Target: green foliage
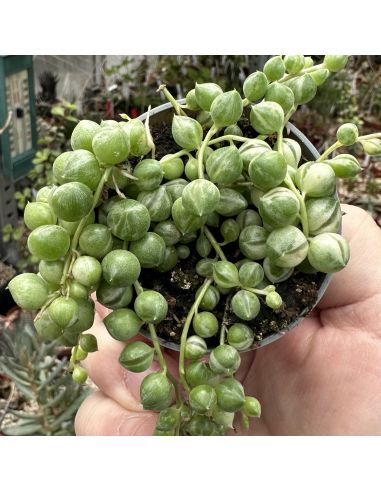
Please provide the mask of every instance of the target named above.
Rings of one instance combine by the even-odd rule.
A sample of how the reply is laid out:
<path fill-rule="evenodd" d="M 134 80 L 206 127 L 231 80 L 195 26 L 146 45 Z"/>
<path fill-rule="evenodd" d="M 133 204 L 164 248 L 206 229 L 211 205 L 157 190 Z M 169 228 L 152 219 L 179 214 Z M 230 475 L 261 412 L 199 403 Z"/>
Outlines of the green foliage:
<path fill-rule="evenodd" d="M 24 402 L 25 410 L 17 410 L 12 407 L 12 401 L 7 411 L 12 417 L 12 423 L 4 425 L 3 420 L 2 432 L 6 435 L 28 435 L 51 436 L 74 435 L 74 416 L 84 398 L 89 394 L 89 390 L 76 384 L 67 370 L 67 357 L 58 357 L 59 353 L 57 342 L 43 342 L 39 340 L 30 315 L 21 314 L 10 328 L 0 327 L 0 373 L 11 379 Z"/>

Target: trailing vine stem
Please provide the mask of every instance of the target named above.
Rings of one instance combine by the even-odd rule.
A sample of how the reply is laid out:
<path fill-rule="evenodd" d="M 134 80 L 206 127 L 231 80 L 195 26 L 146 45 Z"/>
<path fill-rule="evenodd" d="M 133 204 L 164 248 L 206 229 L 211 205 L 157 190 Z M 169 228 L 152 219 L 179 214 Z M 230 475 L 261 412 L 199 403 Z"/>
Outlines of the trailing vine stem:
<path fill-rule="evenodd" d="M 182 383 L 185 389 L 189 392 L 192 391 L 186 380 L 185 375 L 185 346 L 190 326 L 194 315 L 198 309 L 204 295 L 209 287 L 213 282 L 213 278 L 206 278 L 203 285 L 191 308 L 188 313 L 183 329 L 181 337 L 180 346 L 179 368 L 179 372 Z"/>
<path fill-rule="evenodd" d="M 211 232 L 206 225 L 204 226 L 203 227 L 203 231 L 205 235 L 212 245 L 214 249 L 222 261 L 227 261 L 227 259 L 219 244 Z"/>
<path fill-rule="evenodd" d="M 166 362 L 162 352 L 159 340 L 157 336 L 156 329 L 153 323 L 148 323 L 148 326 L 150 334 L 154 347 L 156 353 L 161 367 L 164 374 L 167 375 L 168 370 Z M 142 286 L 138 280 L 134 282 L 134 288 L 137 295 L 141 294 L 144 290 Z"/>
<path fill-rule="evenodd" d="M 325 160 L 331 153 L 340 148 L 344 146 L 345 145 L 341 143 L 337 141 L 329 147 L 316 161 L 317 162 L 321 162 Z M 381 138 L 381 133 L 379 132 L 380 133 L 376 133 L 365 135 L 358 137 L 357 142 L 362 143 L 360 142 L 365 141 L 374 138 Z"/>
<path fill-rule="evenodd" d="M 300 211 L 299 215 L 304 235 L 308 238 L 309 236 L 309 227 L 307 214 L 304 197 L 295 186 L 291 178 L 287 172 L 284 182 L 286 185 L 295 195 L 298 198 L 300 206 Z"/>
<path fill-rule="evenodd" d="M 66 291 L 66 280 L 70 274 L 72 265 L 72 261 L 74 253 L 74 250 L 76 250 L 79 238 L 82 231 L 86 223 L 86 221 L 89 215 L 95 208 L 102 193 L 104 185 L 108 179 L 112 171 L 112 167 L 107 167 L 103 173 L 99 182 L 93 198 L 92 208 L 86 216 L 82 218 L 78 225 L 74 234 L 71 242 L 69 251 L 66 257 L 63 272 L 60 283 L 62 289 L 64 294 Z"/>
<path fill-rule="evenodd" d="M 292 74 L 286 75 L 277 81 L 279 83 L 283 83 L 287 81 L 315 71 L 326 68 L 325 67 L 325 63 L 321 63 L 321 64 L 316 65 L 302 70 L 296 74 Z"/>
<path fill-rule="evenodd" d="M 218 130 L 218 128 L 214 125 L 212 125 L 212 126 L 207 133 L 204 140 L 203 141 L 201 147 L 199 148 L 198 161 L 198 178 L 203 180 L 204 176 L 204 170 L 203 159 L 205 150 L 208 145 L 208 144 L 212 137 Z"/>
<path fill-rule="evenodd" d="M 158 339 L 155 327 L 153 323 L 148 323 L 148 326 L 150 334 L 154 347 L 156 353 L 158 357 L 159 363 L 162 369 L 163 374 L 167 376 L 167 365 L 164 357 L 160 347 L 160 343 Z"/>
<path fill-rule="evenodd" d="M 191 158 L 191 154 L 186 150 L 184 149 L 179 151 L 174 154 L 172 154 L 168 157 L 168 156 L 164 156 L 164 157 L 160 159 L 160 162 L 165 162 L 172 159 L 186 155 L 190 156 Z M 169 158 L 165 159 L 165 157 L 167 157 Z"/>
<path fill-rule="evenodd" d="M 235 135 L 223 135 L 225 136 L 218 137 L 214 139 L 209 141 L 209 145 L 214 145 L 221 142 L 226 141 L 235 141 L 244 143 L 250 140 L 252 140 L 251 139 L 247 137 L 243 137 Z"/>
<path fill-rule="evenodd" d="M 181 106 L 167 89 L 165 84 L 161 84 L 157 90 L 157 92 L 162 92 L 167 99 L 172 105 L 174 108 L 177 115 L 187 116 L 186 115 Z"/>

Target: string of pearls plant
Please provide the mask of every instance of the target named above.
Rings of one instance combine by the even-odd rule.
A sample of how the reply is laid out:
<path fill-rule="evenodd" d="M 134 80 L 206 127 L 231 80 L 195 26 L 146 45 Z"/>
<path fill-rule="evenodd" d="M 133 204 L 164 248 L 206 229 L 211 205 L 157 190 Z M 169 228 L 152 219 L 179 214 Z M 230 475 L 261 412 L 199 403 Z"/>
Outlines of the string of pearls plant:
<path fill-rule="evenodd" d="M 315 162 L 301 163 L 301 148 L 295 140 L 284 137 L 285 125 L 298 106 L 311 100 L 329 75 L 345 67 L 348 56 L 329 55 L 317 66 L 310 57 L 296 55 L 271 57 L 263 69 L 248 76 L 243 85 L 242 95 L 236 90 L 225 92 L 215 83 L 198 84 L 186 95 L 186 104 L 179 104 L 163 85 L 159 88 L 173 105 L 172 137 L 181 150 L 157 160 L 148 117 L 145 122 L 122 115 L 125 121 L 79 121 L 71 137 L 72 151 L 61 154 L 54 163 L 53 170 L 57 185 L 39 190 L 36 201 L 26 205 L 24 219 L 31 231 L 28 241 L 29 251 L 40 259 L 39 274 L 23 273 L 10 281 L 9 288 L 17 304 L 25 310 L 38 310 L 35 320 L 36 331 L 45 339 L 57 339 L 73 349 L 69 367 L 74 379 L 83 384 L 88 376 L 79 362 L 97 349 L 96 336 L 85 332 L 94 324 L 94 304 L 90 296 L 95 292 L 98 301 L 113 310 L 103 321 L 112 338 L 128 343 L 120 354 L 119 363 L 129 371 L 140 372 L 149 369 L 156 356 L 161 369 L 146 376 L 141 383 L 141 399 L 144 409 L 159 412 L 155 435 L 224 435 L 232 429 L 236 412 L 240 414 L 245 426 L 260 415 L 260 404 L 254 396 L 246 395 L 243 386 L 234 376 L 240 365 L 240 351 L 249 349 L 255 340 L 251 324 L 259 314 L 263 302 L 275 311 L 282 308 L 282 299 L 276 289 L 277 284 L 288 279 L 296 268 L 306 272 L 336 272 L 344 268 L 349 259 L 349 246 L 340 234 L 341 212 L 336 193 L 336 178 L 352 178 L 362 170 L 354 155 L 341 153 L 330 159 L 331 154 L 341 147 L 360 143 L 369 155 L 381 154 L 381 134 L 360 136 L 354 124 L 344 124 L 337 130 L 337 141 Z M 199 258 L 195 272 L 205 278 L 184 321 L 181 337 L 178 381 L 169 371 L 155 330 L 168 314 L 168 302 L 161 293 L 144 287 L 139 281 L 142 269 L 169 273 L 179 263 L 196 254 Z M 221 301 L 240 321 L 229 326 L 220 323 L 213 312 Z M 239 124 L 246 110 L 257 138 L 244 136 Z M 236 243 L 241 255 L 238 261 L 227 258 L 225 246 Z M 144 325 L 148 328 L 153 344 L 134 339 Z M 218 346 L 208 347 L 207 340 L 218 335 Z M 216 228 L 223 240 L 216 240 Z"/>

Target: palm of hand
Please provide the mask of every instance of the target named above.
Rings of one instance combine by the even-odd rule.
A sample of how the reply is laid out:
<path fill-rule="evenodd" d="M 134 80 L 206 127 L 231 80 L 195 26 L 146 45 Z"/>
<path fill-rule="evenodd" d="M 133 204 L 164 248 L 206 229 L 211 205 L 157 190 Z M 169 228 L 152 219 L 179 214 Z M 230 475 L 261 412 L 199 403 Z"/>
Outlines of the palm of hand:
<path fill-rule="evenodd" d="M 366 213 L 355 207 L 344 206 L 344 234 L 350 242 L 352 256 L 349 264 L 343 271 L 335 275 L 319 307 L 294 330 L 276 342 L 244 356 L 237 376 L 244 384 L 246 393 L 258 397 L 262 406 L 262 417 L 252 422 L 251 428 L 246 431 L 238 421 L 235 433 L 245 435 L 302 435 L 381 434 L 381 259 L 379 253 L 381 242 L 381 231 Z M 117 355 L 121 345 L 117 342 L 105 341 L 106 346 L 87 360 L 86 365 L 90 375 L 101 391 L 93 394 L 85 401 L 77 415 L 76 428 L 78 434 L 125 434 L 152 434 L 157 415 L 142 411 L 138 399 L 138 389 L 144 373 L 135 378 L 126 377 L 126 372 L 117 363 Z M 167 361 L 171 370 L 176 367 L 176 360 L 170 354 Z M 102 420 L 102 414 L 107 420 Z"/>

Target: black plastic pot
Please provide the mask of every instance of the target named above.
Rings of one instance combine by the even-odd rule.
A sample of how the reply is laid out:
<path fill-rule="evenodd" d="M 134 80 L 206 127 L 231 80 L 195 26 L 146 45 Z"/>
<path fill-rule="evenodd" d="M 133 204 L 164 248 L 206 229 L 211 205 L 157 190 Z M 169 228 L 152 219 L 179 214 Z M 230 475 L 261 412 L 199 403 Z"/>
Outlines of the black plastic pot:
<path fill-rule="evenodd" d="M 9 290 L 7 287 L 10 281 L 16 274 L 16 271 L 13 276 L 9 278 L 7 282 L 1 285 L 0 286 L 0 315 L 6 315 L 9 311 L 12 308 L 16 306 L 16 304 Z"/>
<path fill-rule="evenodd" d="M 285 132 L 285 136 L 289 136 L 298 142 L 301 147 L 303 157 L 308 161 L 313 161 L 319 158 L 320 154 L 304 134 L 297 129 L 294 125 L 288 122 Z M 283 330 L 270 335 L 255 343 L 256 345 L 246 351 L 250 351 L 269 344 L 277 340 L 296 326 L 304 319 L 313 308 L 308 308 L 301 312 L 300 315 Z M 155 126 L 155 124 L 163 123 L 171 124 L 174 113 L 173 107 L 170 103 L 166 103 L 150 111 L 149 119 L 150 125 Z M 319 288 L 317 299 L 313 307 L 316 306 L 324 294 L 328 286 L 332 276 L 331 274 L 326 274 Z M 161 345 L 172 350 L 179 351 L 179 344 L 169 341 L 159 337 Z M 150 339 L 149 332 L 143 329 L 141 331 L 142 335 Z M 145 121 L 147 117 L 147 113 L 143 113 L 138 119 Z M 180 100 L 179 103 L 184 104 L 186 100 Z"/>

